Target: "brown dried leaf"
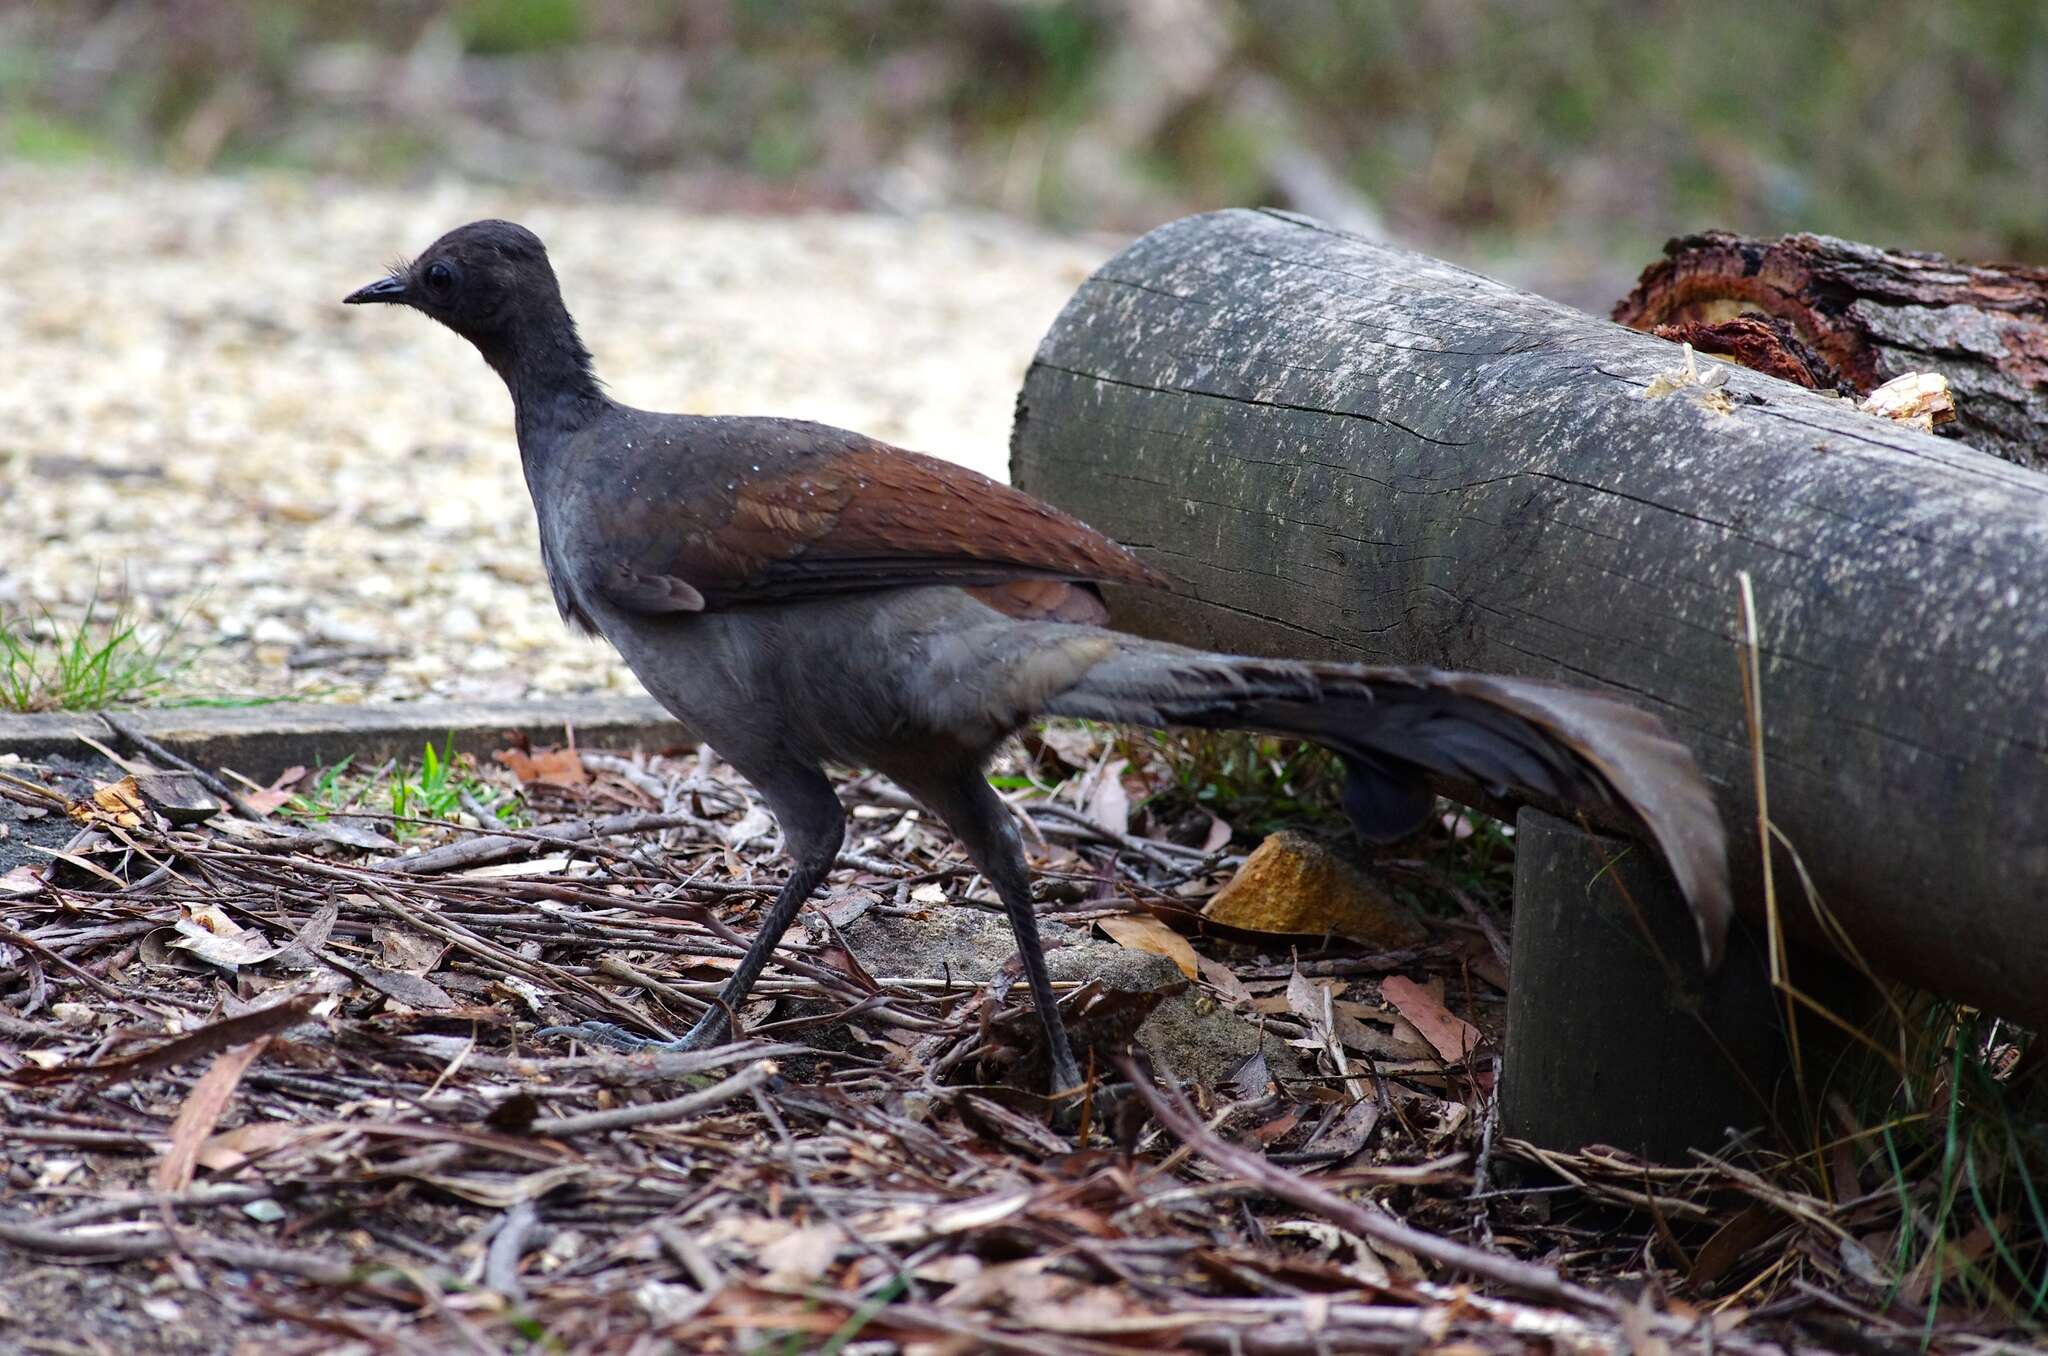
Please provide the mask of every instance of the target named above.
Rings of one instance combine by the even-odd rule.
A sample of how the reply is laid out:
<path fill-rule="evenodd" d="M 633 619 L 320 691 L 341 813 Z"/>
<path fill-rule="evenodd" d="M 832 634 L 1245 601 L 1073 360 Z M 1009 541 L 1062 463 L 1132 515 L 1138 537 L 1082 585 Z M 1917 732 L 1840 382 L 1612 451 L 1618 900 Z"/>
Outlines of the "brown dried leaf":
<path fill-rule="evenodd" d="M 207 1137 L 194 1154 L 197 1165 L 215 1172 L 227 1171 L 240 1166 L 255 1155 L 315 1134 L 324 1135 L 332 1132 L 327 1126 L 308 1126 L 279 1121 L 259 1121 Z"/>
<path fill-rule="evenodd" d="M 1112 916 L 1095 920 L 1102 931 L 1127 949 L 1166 957 L 1171 960 L 1186 978 L 1193 980 L 1200 977 L 1199 959 L 1187 939 L 1152 915 L 1148 913 Z"/>
<path fill-rule="evenodd" d="M 1481 1041 L 1481 1034 L 1476 1027 L 1451 1013 L 1444 1007 L 1441 979 L 1432 979 L 1427 987 L 1402 976 L 1389 976 L 1380 983 L 1381 996 L 1416 1028 L 1447 1063 L 1461 1063 Z"/>
<path fill-rule="evenodd" d="M 1307 1147 L 1316 1151 L 1337 1153 L 1348 1157 L 1362 1149 L 1376 1127 L 1381 1114 L 1377 1101 L 1372 1098 L 1364 1098 L 1354 1103 L 1332 1121 Z"/>
<path fill-rule="evenodd" d="M 1346 1047 L 1368 1053 L 1409 1058 L 1427 1052 L 1427 1047 L 1418 1042 L 1410 1045 L 1383 1034 L 1359 1019 L 1360 1004 L 1335 1001 L 1343 986 L 1331 980 L 1309 980 L 1297 970 L 1289 979 L 1285 998 L 1286 1010 L 1308 1022 L 1320 1042 L 1333 1038 Z M 1268 1000 L 1260 1000 L 1254 1005 L 1265 1011 L 1280 1011 Z"/>
<path fill-rule="evenodd" d="M 331 900 L 320 908 L 281 950 L 278 957 L 280 966 L 287 968 L 313 968 L 319 965 L 319 951 L 326 945 L 339 916 L 339 902 Z"/>
<path fill-rule="evenodd" d="M 1106 832 L 1115 835 L 1128 834 L 1131 804 L 1130 797 L 1122 782 L 1122 775 L 1128 764 L 1127 759 L 1111 758 L 1095 764 L 1080 782 L 1078 793 L 1080 806 L 1092 821 Z"/>
<path fill-rule="evenodd" d="M 805 1284 L 817 1281 L 848 1241 L 844 1230 L 835 1224 L 818 1224 L 795 1229 L 760 1249 L 756 1259 L 767 1273 L 765 1278 L 769 1283 Z"/>
<path fill-rule="evenodd" d="M 1196 960 L 1200 978 L 1230 1004 L 1250 1009 L 1255 1001 L 1254 996 L 1233 971 L 1221 963 L 1198 954 Z"/>
<path fill-rule="evenodd" d="M 438 1011 L 451 1009 L 457 1006 L 456 1001 L 441 987 L 424 978 L 401 971 L 390 970 L 375 966 L 364 966 L 361 971 L 364 981 L 379 992 L 394 1000 L 414 1008 Z"/>
<path fill-rule="evenodd" d="M 530 753 L 514 748 L 499 751 L 493 755 L 494 760 L 511 770 L 522 784 L 535 783 L 560 787 L 573 787 L 587 785 L 590 778 L 577 750 L 571 747 L 556 749 L 545 749 Z"/>
<path fill-rule="evenodd" d="M 1062 723 L 1049 723 L 1036 733 L 1035 742 L 1069 767 L 1078 771 L 1091 767 L 1103 747 L 1103 736 L 1092 730 Z"/>
<path fill-rule="evenodd" d="M 245 1071 L 270 1043 L 268 1035 L 221 1053 L 195 1084 L 172 1127 L 170 1143 L 154 1174 L 154 1184 L 159 1191 L 181 1193 L 190 1186 L 199 1152 L 228 1105 Z"/>
<path fill-rule="evenodd" d="M 413 1174 L 413 1179 L 436 1187 L 471 1203 L 495 1209 L 506 1209 L 523 1202 L 536 1200 L 566 1183 L 588 1175 L 589 1168 L 584 1164 L 568 1163 L 513 1177 L 424 1173 Z"/>
<path fill-rule="evenodd" d="M 260 963 L 278 954 L 285 946 L 271 943 L 261 932 L 243 928 L 218 909 L 208 906 L 192 911 L 172 924 L 177 937 L 166 944 L 171 948 L 185 951 L 210 964 L 229 969 Z"/>
<path fill-rule="evenodd" d="M 449 944 L 441 939 L 427 936 L 403 927 L 393 926 L 377 926 L 371 929 L 385 966 L 392 970 L 422 976 L 432 970 Z"/>
<path fill-rule="evenodd" d="M 287 802 L 293 794 L 291 788 L 306 776 L 307 769 L 302 766 L 295 766 L 285 770 L 269 787 L 247 793 L 241 797 L 243 805 L 259 815 L 268 815 Z"/>
<path fill-rule="evenodd" d="M 319 1000 L 316 994 L 299 994 L 279 1002 L 193 1030 L 145 1051 L 79 1068 L 65 1066 L 33 1078 L 19 1069 L 11 1076 L 18 1081 L 51 1081 L 83 1075 L 99 1077 L 138 1077 L 285 1029 L 305 1019 Z"/>
<path fill-rule="evenodd" d="M 146 806 L 133 775 L 129 775 L 116 782 L 97 784 L 90 800 L 73 807 L 73 818 L 85 823 L 101 818 L 123 828 L 139 828 L 145 821 Z"/>
<path fill-rule="evenodd" d="M 1234 831 L 1233 827 L 1229 822 L 1210 812 L 1209 817 L 1209 825 L 1202 848 L 1204 854 L 1213 854 L 1219 851 L 1229 843 Z"/>

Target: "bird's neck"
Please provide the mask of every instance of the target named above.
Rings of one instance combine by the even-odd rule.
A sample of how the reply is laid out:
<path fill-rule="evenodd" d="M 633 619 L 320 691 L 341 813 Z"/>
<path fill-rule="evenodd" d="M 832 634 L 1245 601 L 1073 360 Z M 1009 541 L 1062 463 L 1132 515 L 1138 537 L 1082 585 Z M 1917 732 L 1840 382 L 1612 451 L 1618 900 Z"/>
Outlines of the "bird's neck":
<path fill-rule="evenodd" d="M 504 380 L 514 404 L 516 425 L 523 450 L 531 441 L 579 431 L 611 407 L 593 368 L 592 356 L 583 344 L 567 311 L 558 307 L 516 328 L 517 342 L 505 345 L 479 345 L 485 358 Z"/>

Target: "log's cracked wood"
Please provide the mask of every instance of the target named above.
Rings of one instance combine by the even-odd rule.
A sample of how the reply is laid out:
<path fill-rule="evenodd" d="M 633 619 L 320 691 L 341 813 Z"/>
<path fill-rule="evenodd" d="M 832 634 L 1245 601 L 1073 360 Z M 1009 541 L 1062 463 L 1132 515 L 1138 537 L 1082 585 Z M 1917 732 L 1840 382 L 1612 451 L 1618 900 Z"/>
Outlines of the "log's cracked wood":
<path fill-rule="evenodd" d="M 2048 1021 L 2048 519 L 2048 477 L 1858 412 L 1849 402 L 1731 368 L 1724 411 L 1680 392 L 1646 400 L 1646 388 L 1677 364 L 1677 348 L 1448 265 L 1279 214 L 1233 211 L 1178 221 L 1137 241 L 1084 284 L 1042 343 L 1019 400 L 1012 477 L 1135 549 L 1173 580 L 1173 597 L 1113 598 L 1131 628 L 1207 647 L 1500 671 L 1604 685 L 1664 717 L 1697 752 L 1737 833 L 1738 890 L 1755 903 L 1761 876 L 1737 648 L 1737 574 L 1751 575 L 1761 615 L 1764 719 L 1771 812 L 1831 908 L 1877 967 L 2037 1026 Z M 1796 924 L 1807 908 L 1791 858 L 1779 850 L 1776 878 Z"/>

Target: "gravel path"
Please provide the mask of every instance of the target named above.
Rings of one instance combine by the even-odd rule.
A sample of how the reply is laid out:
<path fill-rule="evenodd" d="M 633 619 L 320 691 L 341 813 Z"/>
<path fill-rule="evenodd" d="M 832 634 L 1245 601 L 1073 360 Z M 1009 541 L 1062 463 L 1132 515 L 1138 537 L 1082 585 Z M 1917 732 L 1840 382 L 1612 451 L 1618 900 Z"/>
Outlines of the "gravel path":
<path fill-rule="evenodd" d="M 181 637 L 202 647 L 180 688 L 195 694 L 310 694 L 343 701 L 441 696 L 506 697 L 638 689 L 608 649 L 566 634 L 547 599 L 503 388 L 464 343 L 416 316 L 343 309 L 339 297 L 456 223 L 489 214 L 518 218 L 542 233 L 611 390 L 632 404 L 685 411 L 779 413 L 837 422 L 1003 476 L 1012 405 L 1026 362 L 1060 305 L 1115 242 L 1067 238 L 984 216 L 704 218 L 649 205 L 564 203 L 455 183 L 406 194 L 321 181 L 263 177 L 184 179 L 132 172 L 0 166 L 0 198 L 14 205 L 0 228 L 0 524 L 0 613 L 43 606 L 65 622 L 94 594 L 128 593 L 154 619 L 188 613 Z"/>

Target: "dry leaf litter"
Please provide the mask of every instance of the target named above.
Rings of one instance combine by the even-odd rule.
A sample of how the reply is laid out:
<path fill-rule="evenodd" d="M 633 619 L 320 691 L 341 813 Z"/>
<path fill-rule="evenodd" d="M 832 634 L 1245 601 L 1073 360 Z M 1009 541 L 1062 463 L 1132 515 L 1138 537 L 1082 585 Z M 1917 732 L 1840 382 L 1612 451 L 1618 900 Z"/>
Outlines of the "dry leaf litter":
<path fill-rule="evenodd" d="M 1918 1339 L 1910 1307 L 1877 1317 L 1889 1281 L 1843 1211 L 1779 1185 L 1757 1159 L 1660 1169 L 1607 1150 L 1556 1156 L 1500 1137 L 1492 1093 L 1502 1006 L 1498 931 L 1469 918 L 1435 919 L 1404 949 L 1232 927 L 1201 912 L 1244 859 L 1204 827 L 1193 845 L 1156 832 L 1143 813 L 1104 817 L 1100 772 L 1123 757 L 1077 731 L 1007 762 L 1037 870 L 1058 988 L 1101 1097 L 1053 1101 L 996 902 L 950 841 L 883 782 L 842 779 L 853 827 L 839 870 L 740 1014 L 737 1043 L 692 1055 L 589 1052 L 538 1030 L 595 1017 L 657 1034 L 684 1030 L 729 973 L 781 872 L 771 817 L 707 750 L 630 755 L 518 746 L 464 772 L 475 788 L 459 821 L 409 824 L 377 810 L 373 775 L 312 808 L 279 786 L 201 785 L 135 757 L 98 769 L 12 760 L 0 772 L 0 815 L 62 855 L 28 854 L 0 876 L 0 1254 L 0 1342 L 11 1350 L 260 1353 L 829 1351 L 877 1356 L 976 1352 L 1769 1351 L 1839 1350 L 1845 1324 L 1880 1342 Z M 1435 865 L 1382 861 L 1389 881 L 1429 880 Z M 1978 1338 L 1942 1329 L 1938 1350 L 1988 1350 Z"/>

